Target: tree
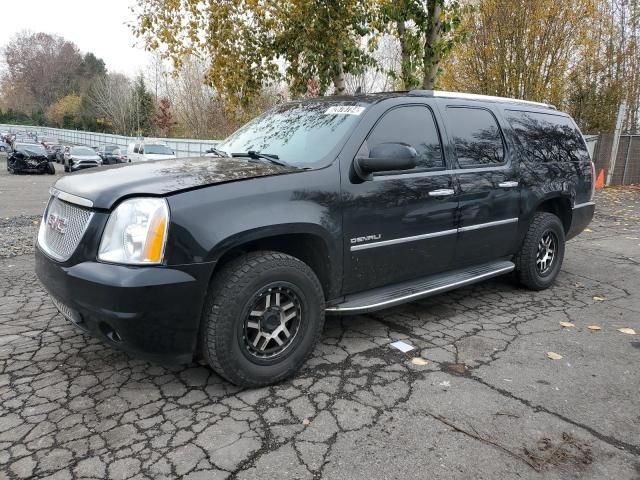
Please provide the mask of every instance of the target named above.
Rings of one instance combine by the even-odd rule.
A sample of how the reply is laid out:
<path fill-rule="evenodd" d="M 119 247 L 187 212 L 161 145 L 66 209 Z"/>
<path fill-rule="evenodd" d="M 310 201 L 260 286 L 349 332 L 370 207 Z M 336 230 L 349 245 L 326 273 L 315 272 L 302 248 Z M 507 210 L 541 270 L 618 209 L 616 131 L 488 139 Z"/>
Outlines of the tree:
<path fill-rule="evenodd" d="M 466 31 L 462 28 L 462 18 L 472 11 L 471 6 L 462 6 L 459 1 L 435 0 L 380 0 L 378 15 L 379 30 L 393 35 L 398 39 L 401 54 L 400 77 L 403 88 L 408 90 L 419 86 L 424 89 L 434 89 L 437 77 L 441 71 L 441 63 L 451 52 L 454 47 L 465 39 Z"/>
<path fill-rule="evenodd" d="M 63 96 L 73 92 L 78 71 L 83 60 L 76 45 L 60 37 L 43 33 L 36 33 L 20 32 L 4 47 L 4 59 L 7 67 L 2 79 L 4 85 L 30 95 L 32 101 L 28 102 L 31 111 L 44 111 L 54 102 Z M 22 109 L 23 105 L 13 105 L 13 108 Z"/>
<path fill-rule="evenodd" d="M 153 96 L 147 89 L 143 76 L 139 75 L 136 79 L 133 88 L 133 112 L 135 116 L 136 135 L 141 136 L 146 136 L 151 133 L 153 116 L 155 111 L 155 105 Z"/>
<path fill-rule="evenodd" d="M 47 119 L 51 125 L 61 128 L 69 128 L 76 127 L 80 124 L 81 98 L 78 94 L 72 94 L 61 98 L 50 106 L 47 111 Z"/>
<path fill-rule="evenodd" d="M 171 104 L 169 99 L 165 97 L 161 97 L 158 103 L 158 108 L 153 118 L 153 124 L 158 135 L 162 137 L 167 137 L 171 128 L 176 124 L 171 113 Z"/>
<path fill-rule="evenodd" d="M 95 116 L 108 123 L 114 133 L 125 135 L 132 135 L 136 129 L 137 124 L 134 109 L 135 105 L 132 85 L 130 80 L 125 76 L 121 74 L 108 74 L 95 80 L 90 88 L 88 95 L 88 103 Z"/>
<path fill-rule="evenodd" d="M 481 0 L 478 5 L 476 14 L 469 17 L 464 27 L 471 33 L 471 40 L 458 48 L 449 64 L 448 73 L 443 80 L 445 85 L 453 89 L 485 94 L 527 99 L 553 103 L 561 105 L 565 95 L 566 75 L 580 50 L 585 43 L 585 35 L 594 13 L 594 0 L 564 0 L 560 2 L 553 0 Z"/>
<path fill-rule="evenodd" d="M 320 92 L 325 92 L 332 85 L 334 94 L 340 95 L 346 93 L 345 74 L 361 74 L 365 67 L 373 63 L 373 59 L 367 50 L 362 47 L 361 39 L 371 33 L 369 25 L 372 3 L 360 0 L 336 0 L 329 2 L 319 2 L 315 0 L 290 0 L 283 2 L 274 2 L 274 6 L 270 13 L 276 19 L 270 24 L 274 30 L 274 41 L 270 46 L 273 61 L 280 57 L 286 61 L 286 77 L 294 95 L 301 95 L 306 92 L 308 80 L 314 79 L 318 80 Z"/>
<path fill-rule="evenodd" d="M 464 23 L 471 36 L 470 41 L 457 47 L 447 62 L 445 73 L 441 80 L 445 88 L 476 93 L 520 98 L 552 103 L 571 114 L 584 131 L 590 133 L 609 132 L 613 130 L 619 105 L 623 100 L 628 104 L 624 127 L 627 132 L 638 131 L 640 119 L 640 2 L 636 0 L 529 0 L 480 0 L 474 13 Z"/>
<path fill-rule="evenodd" d="M 133 32 L 143 39 L 148 49 L 161 52 L 179 68 L 185 58 L 193 54 L 208 59 L 209 65 L 205 78 L 226 103 L 246 107 L 265 86 L 273 85 L 284 78 L 296 95 L 304 95 L 309 78 L 317 78 L 323 92 L 332 84 L 336 93 L 343 93 L 345 89 L 344 79 L 346 74 L 361 72 L 371 59 L 361 45 L 361 39 L 368 31 L 367 22 L 371 0 L 337 0 L 330 2 L 319 2 L 315 0 L 285 0 L 278 2 L 266 0 L 221 0 L 209 3 L 204 9 L 200 0 L 138 0 L 137 19 Z"/>

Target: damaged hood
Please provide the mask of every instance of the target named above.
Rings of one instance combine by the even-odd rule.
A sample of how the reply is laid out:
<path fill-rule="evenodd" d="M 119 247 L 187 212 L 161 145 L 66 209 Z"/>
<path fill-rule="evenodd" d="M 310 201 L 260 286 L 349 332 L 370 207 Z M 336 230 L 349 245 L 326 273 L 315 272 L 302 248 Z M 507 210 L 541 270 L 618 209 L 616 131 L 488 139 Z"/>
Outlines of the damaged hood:
<path fill-rule="evenodd" d="M 121 198 L 132 196 L 161 196 L 201 187 L 224 183 L 299 171 L 294 168 L 284 167 L 241 158 L 211 158 L 197 157 L 124 164 L 87 170 L 62 177 L 53 185 L 56 190 L 80 197 L 93 203 L 94 208 L 109 209 Z"/>

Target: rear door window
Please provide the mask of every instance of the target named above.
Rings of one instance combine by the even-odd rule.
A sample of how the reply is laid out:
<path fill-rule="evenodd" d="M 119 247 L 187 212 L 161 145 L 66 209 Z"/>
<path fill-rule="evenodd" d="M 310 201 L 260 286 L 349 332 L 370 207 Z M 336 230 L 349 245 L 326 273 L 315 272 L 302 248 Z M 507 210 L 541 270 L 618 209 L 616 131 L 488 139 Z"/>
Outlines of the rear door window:
<path fill-rule="evenodd" d="M 507 110 L 506 115 L 508 122 L 514 130 L 527 160 L 543 163 L 554 162 L 586 162 L 590 161 L 588 150 L 582 136 L 572 120 L 568 116 L 525 111 Z"/>
<path fill-rule="evenodd" d="M 505 149 L 501 131 L 493 114 L 489 110 L 478 108 L 449 106 L 447 110 L 447 126 L 454 144 L 459 166 L 463 168 L 499 166 L 505 162 Z"/>
<path fill-rule="evenodd" d="M 401 143 L 411 146 L 418 152 L 417 170 L 433 169 L 444 169 L 444 161 L 440 138 L 433 114 L 428 107 L 420 105 L 412 105 L 393 108 L 382 116 L 371 132 L 359 151 L 358 156 L 368 156 L 369 150 L 378 144 L 387 143 Z"/>

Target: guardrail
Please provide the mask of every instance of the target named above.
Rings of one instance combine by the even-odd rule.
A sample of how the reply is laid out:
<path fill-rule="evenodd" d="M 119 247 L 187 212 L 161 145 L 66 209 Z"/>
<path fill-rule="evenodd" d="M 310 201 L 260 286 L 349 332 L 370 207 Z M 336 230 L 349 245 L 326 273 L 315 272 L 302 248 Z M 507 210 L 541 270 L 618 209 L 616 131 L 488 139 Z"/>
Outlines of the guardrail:
<path fill-rule="evenodd" d="M 0 124 L 0 131 L 6 131 L 10 132 L 21 131 L 36 131 L 38 136 L 53 137 L 64 143 L 89 146 L 114 145 L 125 148 L 131 143 L 135 143 L 141 140 L 156 140 L 166 144 L 175 152 L 178 157 L 202 156 L 210 148 L 219 143 L 219 140 L 177 139 L 178 138 L 135 137 L 93 132 L 45 127 L 4 124 Z"/>

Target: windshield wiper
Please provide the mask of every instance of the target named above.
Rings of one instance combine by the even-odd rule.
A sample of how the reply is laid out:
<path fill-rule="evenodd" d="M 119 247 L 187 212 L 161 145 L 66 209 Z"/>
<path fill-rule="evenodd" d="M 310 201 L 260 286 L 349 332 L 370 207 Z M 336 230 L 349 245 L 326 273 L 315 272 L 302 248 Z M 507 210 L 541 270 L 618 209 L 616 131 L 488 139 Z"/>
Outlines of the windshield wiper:
<path fill-rule="evenodd" d="M 229 155 L 225 152 L 214 147 L 210 147 L 205 153 L 212 153 L 218 155 L 222 157 L 229 157 Z"/>
<path fill-rule="evenodd" d="M 252 151 L 237 153 L 232 153 L 231 156 L 235 158 L 236 157 L 241 157 L 250 158 L 256 160 L 264 160 L 276 165 L 291 168 L 298 168 L 279 159 L 278 155 L 257 152 L 252 150 Z"/>

